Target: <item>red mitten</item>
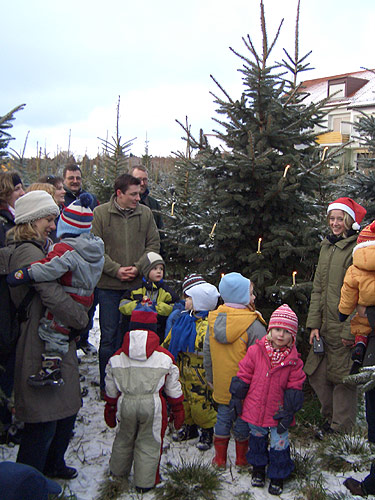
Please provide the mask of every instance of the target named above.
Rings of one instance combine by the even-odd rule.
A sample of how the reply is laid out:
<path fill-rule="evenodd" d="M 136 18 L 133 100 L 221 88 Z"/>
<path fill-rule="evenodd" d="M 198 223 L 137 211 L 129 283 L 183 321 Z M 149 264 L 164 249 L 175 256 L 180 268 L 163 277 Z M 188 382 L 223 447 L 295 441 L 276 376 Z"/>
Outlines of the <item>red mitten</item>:
<path fill-rule="evenodd" d="M 104 398 L 106 402 L 104 412 L 104 416 L 106 424 L 111 428 L 112 428 L 116 427 L 116 423 L 117 403 L 118 398 L 111 398 L 105 394 Z"/>
<path fill-rule="evenodd" d="M 175 429 L 177 430 L 181 428 L 184 422 L 185 417 L 184 408 L 182 402 L 179 403 L 173 406 L 171 406 L 170 413 L 170 421 L 173 421 Z"/>

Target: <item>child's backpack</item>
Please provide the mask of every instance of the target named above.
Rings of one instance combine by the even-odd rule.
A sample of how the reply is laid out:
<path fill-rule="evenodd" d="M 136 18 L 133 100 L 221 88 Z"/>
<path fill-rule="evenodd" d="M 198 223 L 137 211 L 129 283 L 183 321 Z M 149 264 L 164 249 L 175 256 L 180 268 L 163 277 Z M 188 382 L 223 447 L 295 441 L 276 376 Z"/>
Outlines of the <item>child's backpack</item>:
<path fill-rule="evenodd" d="M 0 249 L 0 316 L 1 320 L 0 331 L 0 360 L 6 359 L 11 353 L 15 351 L 16 346 L 20 333 L 20 324 L 27 319 L 27 309 L 35 293 L 35 289 L 31 286 L 18 308 L 14 304 L 11 298 L 9 288 L 5 278 L 10 271 L 9 266 L 13 249 L 23 243 L 20 243 L 14 246 L 5 247 Z"/>

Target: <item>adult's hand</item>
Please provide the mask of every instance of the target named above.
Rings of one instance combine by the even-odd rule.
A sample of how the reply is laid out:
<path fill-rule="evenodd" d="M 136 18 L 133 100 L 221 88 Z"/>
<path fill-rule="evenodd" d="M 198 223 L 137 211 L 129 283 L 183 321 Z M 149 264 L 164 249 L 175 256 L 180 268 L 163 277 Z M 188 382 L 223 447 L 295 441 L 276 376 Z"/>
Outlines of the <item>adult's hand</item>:
<path fill-rule="evenodd" d="M 137 268 L 134 266 L 129 266 L 124 268 L 126 271 L 126 277 L 125 281 L 130 281 L 134 280 L 139 273 Z"/>
<path fill-rule="evenodd" d="M 121 281 L 126 281 L 127 279 L 128 273 L 127 269 L 129 268 L 123 266 L 119 268 L 116 274 L 116 278 L 120 280 Z"/>
<path fill-rule="evenodd" d="M 342 342 L 345 347 L 352 347 L 354 344 L 354 340 L 350 340 L 342 338 Z"/>
<path fill-rule="evenodd" d="M 311 346 L 313 343 L 314 338 L 316 338 L 319 342 L 320 338 L 320 333 L 319 329 L 311 329 L 309 342 Z"/>

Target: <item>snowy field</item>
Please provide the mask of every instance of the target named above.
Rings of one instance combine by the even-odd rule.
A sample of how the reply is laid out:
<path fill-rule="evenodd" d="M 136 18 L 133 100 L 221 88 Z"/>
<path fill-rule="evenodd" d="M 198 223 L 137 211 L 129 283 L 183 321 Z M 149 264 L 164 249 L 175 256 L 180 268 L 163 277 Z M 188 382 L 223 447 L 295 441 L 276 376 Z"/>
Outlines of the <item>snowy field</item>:
<path fill-rule="evenodd" d="M 82 361 L 80 367 L 80 373 L 85 376 L 85 381 L 80 385 L 88 387 L 88 395 L 83 398 L 83 406 L 78 415 L 74 436 L 66 454 L 67 465 L 76 467 L 79 472 L 78 477 L 67 483 L 71 491 L 76 495 L 78 500 L 93 500 L 97 497 L 99 486 L 108 476 L 108 464 L 116 429 L 111 429 L 106 426 L 104 419 L 104 402 L 100 400 L 99 387 L 91 384 L 98 381 L 99 377 L 98 365 L 96 356 L 85 356 L 79 351 Z M 254 499 L 293 499 L 295 495 L 294 488 L 296 484 L 293 480 L 286 482 L 283 494 L 279 497 L 268 495 L 267 486 L 262 489 L 251 487 L 251 477 L 249 472 L 239 472 L 235 466 L 235 456 L 234 441 L 231 440 L 229 448 L 229 463 L 223 477 L 222 491 L 218 494 L 217 499 L 222 500 L 234 499 L 240 497 L 247 492 L 252 493 Z M 163 478 L 163 467 L 167 463 L 177 464 L 183 461 L 201 460 L 205 462 L 210 462 L 215 454 L 213 449 L 201 453 L 195 446 L 196 440 L 180 443 L 173 442 L 168 432 L 164 442 L 165 448 L 161 462 L 161 474 Z M 327 483 L 327 491 L 348 493 L 343 484 L 344 479 L 351 474 L 324 475 Z M 0 445 L 0 460 L 15 460 L 18 447 L 9 447 Z M 152 492 L 145 494 L 136 494 L 134 488 L 130 487 L 130 491 L 119 498 L 126 499 L 132 499 L 143 498 L 147 500 L 152 500 L 154 496 Z M 98 347 L 100 334 L 97 317 L 94 327 L 90 334 L 90 342 Z M 366 476 L 366 472 L 352 474 L 357 479 L 362 479 Z M 64 481 L 58 481 L 63 485 Z"/>

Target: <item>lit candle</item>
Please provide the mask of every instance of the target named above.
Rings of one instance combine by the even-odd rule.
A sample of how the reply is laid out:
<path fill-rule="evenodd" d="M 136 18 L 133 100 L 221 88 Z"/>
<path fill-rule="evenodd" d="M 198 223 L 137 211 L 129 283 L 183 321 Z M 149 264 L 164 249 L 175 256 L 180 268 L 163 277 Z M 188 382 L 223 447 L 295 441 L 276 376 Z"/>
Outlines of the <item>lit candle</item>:
<path fill-rule="evenodd" d="M 326 146 L 323 151 L 323 152 L 322 156 L 321 161 L 324 161 L 326 153 L 329 148 Z"/>
<path fill-rule="evenodd" d="M 286 168 L 285 166 L 283 177 L 285 178 L 290 167 L 289 163 L 287 166 L 286 164 Z"/>
<path fill-rule="evenodd" d="M 261 254 L 261 244 L 262 238 L 259 238 L 258 241 L 258 245 L 257 254 Z"/>
<path fill-rule="evenodd" d="M 174 214 L 174 207 L 176 203 L 175 200 L 172 204 L 171 209 L 171 216 L 175 215 Z"/>
<path fill-rule="evenodd" d="M 214 238 L 214 232 L 217 225 L 217 223 L 215 222 L 210 233 L 209 237 L 212 239 Z"/>
<path fill-rule="evenodd" d="M 225 275 L 225 273 L 221 273 L 221 277 L 222 279 Z"/>
<path fill-rule="evenodd" d="M 292 286 L 295 286 L 296 284 L 296 277 L 297 271 L 293 271 L 292 276 Z"/>

